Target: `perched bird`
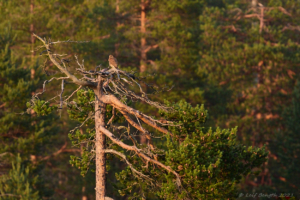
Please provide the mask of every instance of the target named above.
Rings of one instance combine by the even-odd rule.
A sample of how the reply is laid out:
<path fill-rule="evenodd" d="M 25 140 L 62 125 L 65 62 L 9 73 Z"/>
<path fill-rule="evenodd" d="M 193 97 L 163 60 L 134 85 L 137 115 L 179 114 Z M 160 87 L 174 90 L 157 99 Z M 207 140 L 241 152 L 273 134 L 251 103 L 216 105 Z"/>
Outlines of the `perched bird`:
<path fill-rule="evenodd" d="M 113 68 L 118 68 L 118 62 L 116 58 L 115 59 L 113 55 L 109 55 L 109 60 L 108 58 L 109 64 L 109 66 Z"/>

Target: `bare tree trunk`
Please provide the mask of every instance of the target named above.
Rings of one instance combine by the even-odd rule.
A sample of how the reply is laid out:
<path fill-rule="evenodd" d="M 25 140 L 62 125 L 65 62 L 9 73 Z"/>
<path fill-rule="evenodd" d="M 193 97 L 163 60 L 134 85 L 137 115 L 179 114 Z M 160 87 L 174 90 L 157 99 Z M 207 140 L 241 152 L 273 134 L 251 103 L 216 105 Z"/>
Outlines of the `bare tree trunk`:
<path fill-rule="evenodd" d="M 260 17 L 260 27 L 259 32 L 262 33 L 264 25 L 264 7 L 259 8 L 261 9 L 260 12 L 261 10 Z"/>
<path fill-rule="evenodd" d="M 147 60 L 146 49 L 146 40 L 145 36 L 146 32 L 146 10 L 145 0 L 141 0 L 141 35 L 142 33 L 141 40 L 141 47 L 140 52 L 141 50 L 140 68 L 140 72 L 145 72 L 146 70 L 146 65 L 145 65 Z M 146 136 L 141 133 L 140 134 L 140 140 L 141 144 L 146 144 L 147 142 Z"/>
<path fill-rule="evenodd" d="M 119 53 L 118 50 L 120 45 L 119 41 L 115 44 L 115 56 L 117 57 Z M 118 14 L 120 9 L 119 8 L 119 0 L 116 0 L 116 13 Z M 120 26 L 120 23 L 121 22 L 117 21 L 117 31 Z M 118 40 L 119 40 L 119 36 L 118 35 Z"/>
<path fill-rule="evenodd" d="M 145 1 L 143 0 L 141 0 L 141 35 L 142 33 L 141 42 L 141 53 L 140 68 L 140 72 L 144 72 L 146 70 L 146 66 L 145 65 L 147 60 L 146 49 L 146 40 L 145 36 L 146 32 L 146 8 Z"/>
<path fill-rule="evenodd" d="M 103 94 L 102 88 L 103 84 L 103 81 L 99 75 L 98 80 L 98 85 L 96 89 L 94 90 L 95 94 L 95 117 L 96 139 L 96 200 L 105 200 L 106 186 L 105 188 L 106 179 L 105 181 L 106 175 L 106 166 L 105 149 L 105 145 L 106 143 L 105 138 L 105 134 L 99 131 L 101 126 L 105 127 L 105 120 L 106 104 L 104 104 L 101 100 L 100 102 L 101 97 Z"/>
<path fill-rule="evenodd" d="M 35 54 L 34 50 L 34 46 L 35 38 L 33 34 L 34 32 L 34 25 L 32 21 L 30 25 L 31 41 L 31 48 L 32 52 L 31 57 L 31 61 L 35 60 L 34 59 Z M 30 7 L 30 11 L 31 15 L 33 15 L 34 9 L 34 0 L 31 0 Z M 31 79 L 34 79 L 35 71 L 34 69 L 31 69 Z M 33 18 L 34 17 L 30 18 L 33 19 Z"/>

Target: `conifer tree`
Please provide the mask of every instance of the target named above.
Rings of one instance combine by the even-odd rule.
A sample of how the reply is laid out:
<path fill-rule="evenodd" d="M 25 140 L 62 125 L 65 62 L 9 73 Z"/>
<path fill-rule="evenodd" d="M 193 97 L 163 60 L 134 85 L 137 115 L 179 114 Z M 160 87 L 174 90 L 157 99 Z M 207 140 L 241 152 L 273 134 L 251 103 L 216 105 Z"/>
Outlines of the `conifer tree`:
<path fill-rule="evenodd" d="M 41 79 L 45 78 L 42 71 L 39 67 L 39 62 L 37 61 L 29 65 L 25 59 L 20 59 L 12 52 L 11 48 L 15 43 L 15 32 L 9 28 L 0 33 L 0 88 L 1 86 L 0 95 L 0 147 L 1 163 L 0 174 L 7 174 L 15 157 L 19 154 L 20 158 L 25 169 L 29 169 L 26 173 L 28 179 L 39 176 L 35 189 L 38 190 L 41 197 L 50 197 L 53 193 L 54 185 L 50 182 L 42 182 L 49 176 L 45 172 L 45 161 L 48 161 L 56 150 L 52 143 L 59 132 L 59 126 L 52 121 L 57 117 L 52 114 L 45 116 L 38 116 L 35 110 L 27 109 L 26 103 L 33 93 L 40 87 Z M 10 175 L 23 173 L 18 166 L 7 175 L 4 175 L 8 180 Z M 16 191 L 15 188 L 8 188 L 14 186 L 10 184 L 0 188 L 6 191 Z M 33 80 L 31 76 L 31 68 L 36 72 Z M 17 194 L 20 195 L 21 190 L 26 188 L 20 187 Z M 28 180 L 30 184 L 32 180 Z M 32 185 L 27 186 L 32 188 Z"/>
<path fill-rule="evenodd" d="M 276 132 L 274 140 L 270 141 L 270 150 L 274 153 L 270 159 L 270 165 L 273 166 L 270 170 L 271 170 L 271 177 L 273 184 L 269 186 L 268 190 L 271 192 L 276 192 L 280 191 L 284 197 L 293 197 L 299 198 L 300 191 L 299 188 L 299 180 L 300 176 L 299 165 L 299 159 L 297 159 L 299 152 L 300 139 L 299 135 L 300 127 L 299 123 L 300 109 L 300 84 L 299 80 L 298 80 L 293 92 L 292 101 L 290 105 L 284 109 L 282 116 L 284 121 L 284 129 L 280 130 Z"/>
<path fill-rule="evenodd" d="M 49 39 L 47 40 L 35 35 L 44 44 L 37 49 L 44 52 L 51 61 L 65 76 L 59 77 L 54 77 L 47 82 L 54 80 L 61 81 L 60 106 L 67 103 L 71 117 L 77 119 L 82 122 L 80 126 L 74 128 L 69 135 L 75 145 L 85 144 L 83 157 L 72 157 L 70 162 L 80 168 L 84 174 L 90 167 L 91 163 L 95 162 L 96 180 L 96 199 L 104 200 L 106 193 L 106 167 L 107 159 L 105 154 L 111 154 L 122 159 L 129 166 L 117 176 L 125 188 L 119 190 L 121 195 L 135 196 L 137 190 L 140 198 L 145 198 L 150 195 L 166 199 L 199 199 L 234 198 L 236 194 L 235 186 L 245 174 L 249 174 L 254 167 L 259 167 L 266 159 L 267 154 L 264 148 L 248 148 L 236 143 L 237 128 L 224 130 L 219 129 L 205 128 L 203 124 L 207 117 L 207 112 L 203 105 L 194 107 L 184 101 L 177 103 L 166 102 L 162 104 L 150 100 L 140 85 L 147 84 L 134 74 L 123 71 L 121 67 L 108 69 L 98 66 L 93 70 L 86 70 L 84 65 L 78 61 L 73 63 L 66 62 L 61 53 L 55 53 L 53 47 L 61 43 L 67 43 L 72 41 L 53 42 Z M 136 99 L 158 109 L 161 114 L 161 119 L 149 116 L 129 106 L 130 101 L 136 101 Z M 80 86 L 68 97 L 64 99 L 63 95 L 66 79 Z M 139 144 L 135 139 L 136 134 L 145 134 L 148 140 L 146 145 Z M 41 113 L 52 108 L 46 104 L 40 105 L 32 104 Z M 72 63 L 80 66 L 76 70 L 82 77 L 78 78 L 69 71 L 73 68 Z M 86 129 L 83 135 L 77 129 L 86 125 L 92 129 Z M 76 91 L 79 97 L 77 101 L 69 101 Z M 164 143 L 154 143 L 153 140 L 157 137 L 163 139 Z M 129 89 L 135 86 L 139 87 L 139 93 Z M 38 94 L 33 96 L 31 102 L 37 102 Z M 149 84 L 151 90 L 155 92 L 155 88 Z M 44 83 L 43 93 L 46 87 Z M 149 184 L 145 188 L 145 183 Z"/>
<path fill-rule="evenodd" d="M 25 170 L 22 164 L 21 157 L 18 155 L 16 158 L 16 164 L 14 161 L 12 164 L 12 169 L 8 171 L 10 173 L 0 176 L 0 199 L 3 200 L 12 200 L 16 199 L 29 200 L 39 200 L 40 198 L 38 194 L 38 190 L 37 192 L 33 187 L 36 187 L 38 176 L 32 178 L 32 173 L 30 173 L 30 169 L 28 165 Z"/>
<path fill-rule="evenodd" d="M 93 58 L 100 57 L 104 54 L 98 50 L 103 50 L 113 52 L 114 50 L 115 34 L 111 34 L 114 29 L 114 20 L 109 20 L 106 18 L 114 18 L 114 13 L 111 9 L 111 4 L 106 1 L 91 0 L 85 1 L 49 1 L 27 0 L 14 0 L 10 1 L 0 1 L 0 27 L 4 29 L 5 27 L 10 25 L 18 37 L 16 37 L 13 46 L 13 54 L 18 57 L 22 56 L 31 59 L 24 59 L 23 66 L 31 66 L 35 61 L 37 54 L 32 48 L 35 42 L 35 37 L 31 38 L 33 31 L 44 37 L 48 36 L 57 37 L 59 34 L 61 39 L 75 39 L 79 40 L 83 38 L 91 41 L 89 46 L 75 44 L 68 46 L 58 46 L 58 48 L 63 48 L 64 52 L 70 52 L 75 53 L 87 52 L 83 59 L 87 62 L 98 64 L 98 60 Z M 92 189 L 92 196 L 94 193 L 93 180 L 78 180 L 74 177 L 79 174 L 77 169 L 70 170 L 70 165 L 68 165 L 66 152 L 80 151 L 77 149 L 68 149 L 69 144 L 62 141 L 68 140 L 67 135 L 68 126 L 72 126 L 72 122 L 65 121 L 65 114 L 61 113 L 61 120 L 57 121 L 56 125 L 61 127 L 61 133 L 56 135 L 56 138 L 59 143 L 53 143 L 52 151 L 57 152 L 64 152 L 64 154 L 54 154 L 57 156 L 44 155 L 49 159 L 42 161 L 47 163 L 47 167 L 43 170 L 48 174 L 42 177 L 51 185 L 47 187 L 57 191 L 51 197 L 57 199 L 74 198 L 83 193 L 83 196 L 88 195 Z M 48 75 L 57 73 L 47 64 L 45 69 L 35 72 L 35 68 L 31 68 L 31 77 L 33 71 L 38 80 L 41 74 Z M 51 93 L 51 86 L 48 86 L 48 91 L 47 95 L 56 95 Z M 20 108 L 25 106 L 24 102 L 20 103 Z M 57 26 L 57 24 L 65 24 L 62 26 Z M 89 175 L 84 179 L 90 179 Z M 50 27 L 56 26 L 51 30 Z M 8 168 L 11 162 L 9 160 Z M 101 28 L 105 25 L 105 29 Z"/>
<path fill-rule="evenodd" d="M 298 9 L 300 5 L 298 1 L 237 1 L 226 3 L 222 6 L 206 7 L 202 15 L 199 19 L 201 26 L 201 32 L 199 46 L 201 50 L 199 54 L 199 66 L 198 70 L 199 76 L 206 73 L 209 84 L 223 89 L 223 93 L 228 96 L 227 100 L 222 98 L 217 98 L 213 92 L 207 91 L 204 95 L 216 123 L 222 127 L 238 126 L 242 130 L 238 136 L 239 140 L 243 141 L 248 145 L 255 145 L 262 146 L 272 142 L 278 129 L 284 130 L 283 113 L 284 107 L 290 103 L 292 91 L 299 73 L 298 65 L 299 61 L 299 38 L 295 32 L 299 24 Z M 272 181 L 272 168 L 277 168 L 266 161 L 259 177 L 253 178 L 247 177 L 242 187 L 245 191 L 266 192 L 277 185 Z M 269 155 L 278 154 L 274 147 Z"/>

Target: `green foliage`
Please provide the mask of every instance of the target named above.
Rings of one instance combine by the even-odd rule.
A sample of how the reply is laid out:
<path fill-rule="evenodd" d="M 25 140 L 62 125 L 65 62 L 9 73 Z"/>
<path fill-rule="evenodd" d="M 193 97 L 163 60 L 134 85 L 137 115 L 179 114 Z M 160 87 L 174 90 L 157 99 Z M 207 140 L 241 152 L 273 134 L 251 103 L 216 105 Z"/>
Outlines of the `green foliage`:
<path fill-rule="evenodd" d="M 45 163 L 38 162 L 36 158 L 42 158 L 52 153 L 53 149 L 52 143 L 56 133 L 60 130 L 58 125 L 53 123 L 55 119 L 54 114 L 49 114 L 53 109 L 46 106 L 50 106 L 43 101 L 36 101 L 33 110 L 26 114 L 26 103 L 31 96 L 38 88 L 41 83 L 41 79 L 45 78 L 39 66 L 39 62 L 35 60 L 31 62 L 25 58 L 16 56 L 15 51 L 11 50 L 12 47 L 19 38 L 15 36 L 15 31 L 9 27 L 0 32 L 1 43 L 0 60 L 0 103 L 1 107 L 0 112 L 0 154 L 19 155 L 24 162 L 24 168 L 30 169 L 32 174 L 28 179 L 29 183 L 31 178 L 40 175 L 35 186 L 35 190 L 39 191 L 39 195 L 43 197 L 48 197 L 52 195 L 51 188 L 46 187 L 51 185 L 51 183 L 42 184 L 45 176 L 44 171 Z M 4 156 L 2 162 L 2 166 L 0 172 L 5 174 L 7 172 L 14 156 Z M 13 185 L 5 185 L 7 191 L 14 191 Z M 34 79 L 31 78 L 31 70 L 35 70 L 35 75 Z M 24 198 L 31 199 L 25 195 Z M 30 187 L 24 184 L 24 187 Z M 39 112 L 40 116 L 35 112 Z M 14 199 L 16 197 L 8 197 Z"/>
<path fill-rule="evenodd" d="M 68 104 L 68 109 L 67 111 L 71 119 L 77 121 L 81 123 L 81 125 L 72 130 L 68 135 L 69 139 L 72 141 L 72 145 L 76 147 L 81 148 L 82 153 L 81 156 L 70 156 L 70 163 L 73 167 L 75 165 L 81 171 L 81 175 L 84 176 L 86 175 L 89 169 L 94 170 L 94 162 L 95 152 L 91 151 L 95 149 L 94 143 L 95 137 L 95 128 L 94 126 L 95 122 L 93 117 L 94 115 L 94 105 L 95 95 L 92 89 L 88 89 L 86 90 L 82 89 L 77 91 L 77 98 L 73 100 L 71 104 Z M 107 105 L 106 116 L 106 123 L 112 116 L 112 107 Z M 112 122 L 123 122 L 122 118 L 117 113 Z M 107 162 L 107 170 L 109 170 L 109 162 Z M 111 156 L 108 155 L 107 158 L 109 161 Z M 112 144 L 108 140 L 107 145 Z M 106 128 L 112 128 L 111 126 Z"/>
<path fill-rule="evenodd" d="M 271 168 L 272 172 L 272 179 L 275 183 L 273 187 L 268 188 L 270 192 L 277 191 L 281 191 L 281 193 L 288 193 L 292 194 L 297 198 L 299 198 L 299 188 L 297 188 L 299 177 L 300 179 L 299 161 L 298 157 L 300 148 L 300 138 L 299 134 L 300 128 L 299 122 L 300 110 L 300 84 L 299 80 L 298 80 L 293 92 L 293 96 L 291 104 L 284 109 L 283 114 L 283 118 L 285 126 L 283 130 L 277 131 L 273 141 L 270 142 L 269 147 L 272 153 L 270 157 L 270 165 L 274 166 L 274 168 Z"/>
<path fill-rule="evenodd" d="M 205 73 L 207 83 L 214 86 L 211 91 L 209 87 L 204 95 L 214 123 L 222 127 L 239 127 L 238 139 L 247 145 L 256 145 L 261 147 L 273 141 L 278 129 L 282 130 L 285 125 L 283 111 L 291 101 L 292 88 L 299 77 L 299 38 L 292 28 L 287 28 L 286 23 L 297 27 L 299 23 L 299 1 L 282 1 L 258 1 L 265 7 L 264 14 L 264 20 L 268 21 L 260 32 L 260 21 L 256 18 L 242 18 L 249 13 L 255 14 L 255 8 L 260 15 L 261 8 L 257 7 L 250 10 L 250 2 L 240 1 L 226 2 L 225 7 L 206 7 L 199 18 L 201 34 L 199 34 L 199 57 L 197 73 L 201 76 Z M 243 184 L 244 192 L 271 192 L 270 188 L 276 188 L 272 176 L 280 176 L 275 172 L 278 166 L 271 163 L 266 163 L 259 177 L 255 177 L 255 182 L 257 186 Z M 270 154 L 277 154 L 278 148 L 273 147 Z M 246 182 L 252 181 L 254 177 L 248 176 Z M 283 6 L 287 12 L 282 11 L 278 6 Z M 293 191 L 293 186 L 286 184 Z M 216 89 L 223 92 L 215 93 Z M 277 192 L 282 190 L 278 188 Z"/>
<path fill-rule="evenodd" d="M 196 107 L 192 107 L 191 105 L 186 102 L 182 100 L 178 103 L 174 104 L 176 103 L 171 104 L 167 101 L 165 102 L 167 106 L 171 106 L 173 107 L 175 111 L 173 112 L 165 112 L 161 110 L 160 109 L 161 116 L 165 118 L 168 121 L 174 121 L 176 126 L 169 127 L 169 130 L 176 136 L 185 138 L 186 137 L 191 134 L 196 132 L 199 133 L 203 128 L 203 123 L 205 123 L 208 116 L 208 112 L 204 109 L 204 105 L 202 104 L 201 106 L 197 105 Z"/>
<path fill-rule="evenodd" d="M 0 176 L 0 200 L 12 200 L 16 199 L 27 200 L 39 200 L 40 198 L 37 190 L 35 189 L 36 187 L 38 176 L 32 177 L 33 175 L 32 171 L 30 171 L 29 165 L 25 168 L 22 162 L 20 155 L 19 154 L 16 158 L 16 162 L 12 162 L 12 169 L 8 172 L 10 173 Z"/>
<path fill-rule="evenodd" d="M 265 147 L 261 148 L 256 148 L 248 147 L 238 144 L 236 138 L 237 128 L 231 129 L 219 129 L 205 128 L 203 124 L 207 116 L 207 112 L 203 105 L 194 107 L 183 101 L 173 105 L 175 111 L 171 113 L 160 111 L 165 118 L 177 123 L 167 128 L 175 137 L 171 138 L 169 136 L 163 148 L 166 155 L 158 156 L 164 164 L 180 174 L 182 185 L 178 185 L 174 175 L 154 166 L 150 165 L 146 167 L 139 161 L 134 158 L 126 157 L 134 164 L 136 169 L 138 169 L 155 180 L 156 187 L 150 184 L 141 183 L 138 178 L 130 177 L 134 174 L 127 168 L 117 175 L 117 178 L 120 182 L 117 186 L 121 195 L 137 196 L 137 194 L 164 199 L 183 199 L 187 198 L 194 199 L 224 199 L 237 197 L 236 184 L 239 183 L 242 177 L 251 173 L 253 168 L 258 167 L 266 161 L 267 154 Z"/>
<path fill-rule="evenodd" d="M 87 128 L 86 133 L 87 134 L 83 134 L 78 130 L 77 129 L 74 135 L 70 133 L 69 136 L 70 140 L 71 140 L 73 145 L 76 146 L 80 146 L 81 143 L 86 142 L 85 147 L 84 145 L 81 149 L 82 152 L 80 157 L 76 156 L 70 156 L 70 163 L 73 167 L 75 165 L 81 171 L 81 175 L 84 176 L 86 175 L 91 165 L 93 170 L 94 164 L 94 162 L 90 159 L 95 156 L 95 152 L 92 152 L 91 149 L 92 149 L 94 145 L 93 141 L 95 137 L 95 131 L 91 131 Z"/>
<path fill-rule="evenodd" d="M 140 32 L 140 7 L 141 1 L 132 0 L 120 1 L 95 0 L 61 1 L 34 1 L 34 12 L 30 12 L 30 5 L 33 1 L 26 0 L 10 1 L 1 1 L 0 12 L 0 29 L 7 33 L 0 36 L 1 53 L 0 58 L 0 106 L 5 105 L 0 111 L 0 137 L 7 145 L 0 145 L 0 152 L 24 152 L 23 158 L 36 151 L 40 154 L 49 154 L 52 148 L 44 148 L 45 143 L 56 130 L 52 130 L 53 123 L 49 119 L 55 106 L 38 100 L 30 107 L 42 117 L 40 118 L 28 114 L 20 115 L 15 114 L 24 112 L 24 106 L 37 86 L 40 79 L 45 79 L 38 69 L 38 63 L 33 64 L 27 59 L 17 59 L 17 56 L 30 56 L 32 47 L 28 43 L 30 39 L 29 27 L 34 24 L 34 32 L 44 37 L 51 36 L 52 40 L 90 40 L 90 43 L 55 46 L 57 51 L 78 53 L 88 66 L 106 65 L 108 54 L 115 53 L 122 68 L 128 66 L 138 69 L 140 65 L 140 41 L 144 36 L 148 47 L 155 47 L 148 50 L 146 63 L 148 72 L 159 73 L 153 78 L 147 78 L 155 85 L 175 86 L 171 91 L 161 93 L 152 98 L 160 102 L 164 99 L 177 102 L 183 98 L 194 106 L 198 103 L 204 104 L 210 111 L 210 119 L 203 110 L 197 115 L 179 113 L 172 113 L 162 116 L 175 121 L 177 125 L 183 123 L 181 127 L 168 127 L 183 143 L 187 136 L 191 139 L 200 135 L 206 135 L 210 129 L 201 127 L 201 122 L 206 121 L 206 125 L 225 128 L 238 126 L 237 138 L 245 144 L 262 146 L 269 143 L 272 156 L 276 155 L 277 160 L 266 163 L 264 173 L 257 178 L 256 184 L 262 184 L 262 187 L 243 186 L 249 191 L 294 191 L 294 187 L 300 188 L 293 171 L 296 163 L 294 152 L 288 148 L 289 142 L 297 147 L 297 137 L 294 133 L 297 126 L 290 125 L 298 122 L 288 117 L 298 118 L 291 111 L 286 115 L 285 107 L 291 105 L 292 90 L 299 75 L 299 36 L 297 28 L 299 24 L 299 0 L 259 0 L 265 8 L 264 19 L 264 28 L 260 34 L 259 19 L 242 16 L 248 14 L 255 14 L 255 10 L 250 10 L 250 2 L 233 0 L 183 0 L 179 1 L 151 0 L 146 10 L 146 35 Z M 69 113 L 71 118 L 81 123 L 85 121 L 82 134 L 76 131 L 69 135 L 74 145 L 78 146 L 89 138 L 94 139 L 93 121 L 90 117 L 93 111 L 93 103 L 94 99 L 92 91 L 80 91 L 90 93 L 82 99 L 75 104 L 70 105 Z M 76 157 L 76 161 L 84 175 L 89 166 L 86 158 Z M 152 115 L 159 116 L 156 111 L 137 103 L 132 103 L 142 111 L 150 111 Z M 158 139 L 154 141 L 161 149 L 165 145 L 166 139 Z M 30 68 L 36 69 L 36 79 L 30 80 Z M 134 188 L 131 193 L 137 198 L 141 196 L 140 190 Z M 2 137 L 4 133 L 13 133 L 17 140 L 7 137 Z M 83 155 L 89 157 L 94 155 L 88 153 L 92 145 L 90 144 Z M 136 185 L 136 180 L 124 175 L 128 181 Z M 122 118 L 117 116 L 113 123 L 122 123 Z M 139 181 L 140 187 L 147 188 L 147 184 Z M 107 119 L 111 116 L 111 108 L 108 108 Z M 288 181 L 280 181 L 278 173 Z M 277 6 L 284 8 L 290 15 L 283 12 Z M 12 34 L 11 29 L 19 35 Z M 282 167 L 290 163 L 286 169 Z M 217 131 L 212 128 L 212 134 Z M 161 155 L 160 159 L 167 159 Z M 198 124 L 193 124 L 195 119 Z M 120 133 L 116 129 L 114 133 Z"/>
<path fill-rule="evenodd" d="M 93 90 L 86 90 L 80 89 L 82 90 L 77 91 L 77 96 L 78 98 L 76 102 L 75 100 L 73 105 L 71 104 L 68 105 L 68 112 L 69 116 L 71 119 L 76 120 L 82 123 L 83 122 L 85 121 L 87 117 L 92 117 L 89 114 L 94 112 L 94 103 L 91 102 L 94 102 L 95 96 Z M 94 122 L 90 119 L 84 124 L 88 125 Z"/>
<path fill-rule="evenodd" d="M 55 105 L 51 107 L 49 102 L 45 102 L 44 100 L 38 100 L 40 99 L 32 101 L 31 102 L 27 102 L 26 105 L 28 107 L 28 111 L 29 113 L 32 108 L 37 114 L 39 116 L 49 115 L 52 111 L 58 108 L 59 107 Z"/>

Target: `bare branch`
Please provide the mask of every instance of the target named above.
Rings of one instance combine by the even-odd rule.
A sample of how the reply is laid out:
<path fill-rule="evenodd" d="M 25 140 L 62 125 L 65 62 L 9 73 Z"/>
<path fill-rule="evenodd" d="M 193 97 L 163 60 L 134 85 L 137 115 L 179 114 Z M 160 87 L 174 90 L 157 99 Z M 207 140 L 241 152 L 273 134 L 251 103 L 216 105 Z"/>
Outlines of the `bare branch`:
<path fill-rule="evenodd" d="M 158 166 L 175 175 L 176 177 L 176 183 L 178 187 L 180 187 L 182 186 L 179 174 L 175 171 L 169 166 L 167 166 L 156 160 L 152 159 L 141 152 L 142 151 L 135 146 L 131 146 L 124 143 L 118 139 L 108 130 L 104 127 L 103 126 L 99 126 L 100 131 L 103 133 L 113 141 L 114 143 L 127 150 L 134 151 L 137 155 L 145 160 L 154 164 Z"/>
<path fill-rule="evenodd" d="M 69 100 L 74 94 L 82 88 L 82 86 L 78 87 L 65 101 L 65 102 Z"/>
<path fill-rule="evenodd" d="M 115 113 L 115 108 L 113 106 L 112 111 L 112 116 L 110 120 L 109 120 L 107 124 L 108 126 L 111 122 L 112 123 L 113 120 L 115 116 L 116 112 Z"/>
<path fill-rule="evenodd" d="M 256 17 L 256 18 L 260 19 L 260 16 L 257 14 L 250 14 L 242 16 L 245 18 L 252 18 Z"/>
<path fill-rule="evenodd" d="M 292 16 L 287 10 L 280 6 L 278 7 L 265 7 L 265 10 L 272 10 L 277 9 L 281 11 L 283 13 L 289 16 Z"/>
<path fill-rule="evenodd" d="M 48 83 L 54 80 L 54 79 L 57 80 L 64 80 L 69 78 L 67 77 L 63 77 L 57 78 L 58 77 L 53 77 L 49 80 L 44 81 L 43 85 L 43 89 L 42 92 L 40 92 L 33 95 L 36 97 L 39 95 L 43 94 L 46 90 L 45 85 L 46 87 L 46 83 Z"/>
<path fill-rule="evenodd" d="M 78 85 L 91 87 L 94 88 L 97 86 L 97 83 L 92 82 L 88 81 L 84 81 L 80 80 L 75 76 L 72 74 L 58 62 L 56 60 L 51 52 L 50 48 L 50 44 L 45 40 L 35 34 L 33 34 L 33 36 L 40 40 L 44 45 L 45 49 L 46 48 L 49 58 L 56 67 L 76 84 Z"/>
<path fill-rule="evenodd" d="M 8 154 L 11 156 L 13 156 L 15 155 L 10 152 L 3 152 L 5 153 L 2 153 L 1 152 L 0 157 L 4 156 Z"/>
<path fill-rule="evenodd" d="M 138 130 L 145 134 L 147 139 L 149 140 L 149 144 L 151 149 L 154 150 L 154 145 L 153 147 L 152 139 L 148 131 L 143 128 L 141 124 L 137 124 L 136 122 L 132 120 L 128 114 L 128 113 L 125 112 L 120 110 L 120 111 L 128 122 L 134 127 Z"/>
<path fill-rule="evenodd" d="M 77 55 L 73 56 L 75 57 L 77 63 L 83 71 L 85 69 L 84 66 L 84 59 L 82 64 L 79 63 Z"/>
<path fill-rule="evenodd" d="M 54 44 L 65 43 L 87 43 L 91 41 L 73 41 L 69 39 L 70 40 L 65 41 L 61 41 L 53 42 L 50 41 L 49 43 L 50 45 Z"/>
<path fill-rule="evenodd" d="M 282 30 L 282 31 L 289 30 L 296 31 L 300 31 L 300 26 L 293 26 L 289 24 L 287 24 Z"/>
<path fill-rule="evenodd" d="M 171 133 L 166 129 L 157 125 L 154 119 L 142 113 L 141 112 L 123 104 L 121 101 L 114 96 L 112 95 L 104 95 L 106 96 L 102 96 L 101 100 L 107 104 L 109 104 L 116 108 L 120 111 L 126 112 L 137 116 L 140 119 L 157 130 L 163 133 L 173 136 L 173 134 Z"/>
<path fill-rule="evenodd" d="M 110 153 L 115 154 L 119 156 L 123 159 L 124 159 L 127 164 L 130 168 L 132 170 L 133 174 L 136 174 L 143 178 L 152 182 L 154 182 L 154 180 L 140 172 L 136 170 L 130 162 L 126 159 L 126 155 L 123 154 L 115 150 L 111 149 L 107 149 L 106 148 L 105 153 Z"/>
<path fill-rule="evenodd" d="M 72 133 L 76 130 L 82 127 L 89 119 L 93 119 L 95 117 L 93 115 L 95 114 L 91 111 L 90 111 L 87 118 L 81 123 L 82 124 L 78 126 L 71 130 L 70 133 Z"/>
<path fill-rule="evenodd" d="M 60 97 L 60 108 L 58 109 L 62 109 L 63 103 L 63 99 L 62 95 L 64 91 L 64 80 L 62 80 L 61 90 Z"/>
<path fill-rule="evenodd" d="M 67 146 L 67 142 L 65 142 L 65 144 L 60 148 L 62 149 L 60 149 L 56 152 L 50 155 L 40 159 L 40 161 L 43 161 L 48 159 L 53 156 L 55 156 L 63 152 L 64 148 L 65 150 Z"/>
<path fill-rule="evenodd" d="M 148 52 L 150 50 L 154 48 L 156 48 L 160 45 L 157 44 L 156 45 L 148 46 L 144 51 L 144 52 Z"/>
<path fill-rule="evenodd" d="M 81 69 L 77 69 L 75 70 L 83 74 L 94 75 L 100 75 L 100 76 L 105 78 L 106 77 L 110 74 L 106 72 L 96 71 L 84 71 L 84 70 L 80 68 Z"/>

